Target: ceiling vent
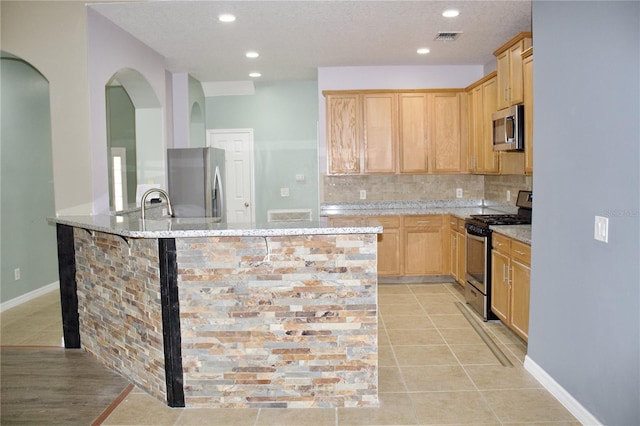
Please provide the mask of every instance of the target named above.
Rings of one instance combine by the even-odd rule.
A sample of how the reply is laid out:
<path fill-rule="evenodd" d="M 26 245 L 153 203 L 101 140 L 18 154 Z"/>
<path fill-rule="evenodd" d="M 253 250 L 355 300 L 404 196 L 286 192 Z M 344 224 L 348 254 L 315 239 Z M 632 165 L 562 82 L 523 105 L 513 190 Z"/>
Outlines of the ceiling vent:
<path fill-rule="evenodd" d="M 463 33 L 460 31 L 442 31 L 437 34 L 437 35 L 434 40 L 437 41 L 454 41 Z"/>

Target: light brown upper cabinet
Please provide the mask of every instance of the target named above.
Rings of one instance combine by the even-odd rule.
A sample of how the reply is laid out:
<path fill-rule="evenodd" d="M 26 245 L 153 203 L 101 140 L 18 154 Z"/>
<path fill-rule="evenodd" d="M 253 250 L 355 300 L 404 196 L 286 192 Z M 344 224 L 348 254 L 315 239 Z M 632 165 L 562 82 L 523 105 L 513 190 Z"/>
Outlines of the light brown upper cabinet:
<path fill-rule="evenodd" d="M 533 175 L 533 49 L 531 48 L 522 53 L 523 61 L 523 74 L 524 96 L 525 133 L 525 174 Z"/>
<path fill-rule="evenodd" d="M 513 38 L 498 49 L 493 53 L 497 58 L 497 73 L 498 99 L 497 110 L 502 109 L 516 104 L 523 103 L 523 67 L 522 52 L 530 47 L 532 43 L 532 32 L 522 32 Z"/>
<path fill-rule="evenodd" d="M 428 137 L 427 114 L 427 93 L 400 93 L 399 98 L 400 160 L 400 173 L 423 173 L 427 172 L 429 168 L 428 159 Z"/>
<path fill-rule="evenodd" d="M 398 95 L 393 93 L 362 94 L 363 114 L 363 121 L 364 173 L 395 173 L 397 169 L 398 132 L 397 127 Z"/>
<path fill-rule="evenodd" d="M 324 92 L 327 110 L 327 153 L 329 174 L 457 173 L 468 172 L 468 129 L 466 124 L 468 117 L 467 94 L 461 89 L 445 89 L 441 90 L 419 90 L 400 92 L 386 90 L 374 91 L 338 91 Z"/>
<path fill-rule="evenodd" d="M 492 114 L 496 111 L 497 93 L 497 88 L 496 73 L 494 72 L 484 77 L 469 88 L 469 129 L 470 139 L 469 144 L 470 164 L 470 168 L 473 173 L 484 174 L 495 174 L 499 173 L 499 160 L 498 153 L 493 150 L 492 141 Z"/>
<path fill-rule="evenodd" d="M 520 152 L 493 151 L 493 134 L 492 115 L 497 109 L 497 78 L 494 71 L 467 88 L 469 98 L 469 117 L 468 121 L 469 135 L 469 143 L 470 169 L 472 173 L 483 174 L 520 175 L 524 173 L 524 154 Z"/>
<path fill-rule="evenodd" d="M 432 93 L 428 95 L 429 103 L 429 111 L 428 115 L 431 119 L 430 156 L 430 171 L 436 173 L 456 173 L 468 171 L 467 151 L 468 139 L 467 126 L 462 124 L 468 122 L 467 111 L 468 96 L 464 93 L 457 92 L 453 93 Z"/>
<path fill-rule="evenodd" d="M 467 152 L 468 134 L 466 125 L 467 117 L 467 94 L 457 91 L 446 92 L 416 93 L 401 93 L 399 98 L 400 144 L 400 151 L 401 155 L 400 168 L 400 173 L 459 173 L 468 171 L 467 158 Z"/>
<path fill-rule="evenodd" d="M 326 136 L 328 169 L 328 174 L 359 174 L 361 170 L 361 152 L 362 112 L 360 95 L 352 93 L 334 94 L 326 96 L 326 110 L 327 132 Z"/>

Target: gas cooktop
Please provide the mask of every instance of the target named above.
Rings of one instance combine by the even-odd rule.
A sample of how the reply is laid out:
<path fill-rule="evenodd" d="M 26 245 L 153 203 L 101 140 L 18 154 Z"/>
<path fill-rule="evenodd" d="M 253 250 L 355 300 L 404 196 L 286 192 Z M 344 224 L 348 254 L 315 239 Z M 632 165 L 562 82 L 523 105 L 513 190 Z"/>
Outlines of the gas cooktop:
<path fill-rule="evenodd" d="M 471 215 L 472 219 L 486 225 L 512 225 L 527 224 L 531 224 L 531 216 L 514 214 L 490 214 L 488 215 Z"/>

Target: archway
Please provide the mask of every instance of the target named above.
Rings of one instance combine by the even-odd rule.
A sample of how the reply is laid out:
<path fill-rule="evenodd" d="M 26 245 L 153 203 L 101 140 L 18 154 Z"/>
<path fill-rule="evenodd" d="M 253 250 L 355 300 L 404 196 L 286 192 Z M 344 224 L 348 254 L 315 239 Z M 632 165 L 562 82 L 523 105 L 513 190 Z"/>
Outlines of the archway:
<path fill-rule="evenodd" d="M 55 216 L 53 173 L 51 117 L 49 89 L 49 82 L 36 68 L 22 59 L 6 52 L 0 51 L 0 75 L 2 119 L 0 125 L 0 247 L 1 271 L 0 282 L 3 307 L 7 306 L 5 302 L 52 284 L 57 280 L 57 257 L 55 228 L 48 224 L 46 218 Z"/>
<path fill-rule="evenodd" d="M 162 111 L 160 102 L 152 87 L 142 74 L 133 69 L 126 68 L 115 73 L 106 85 L 107 118 L 107 139 L 109 182 L 110 209 L 117 211 L 126 209 L 135 205 L 146 188 L 147 182 L 164 182 L 164 148 L 162 142 Z"/>

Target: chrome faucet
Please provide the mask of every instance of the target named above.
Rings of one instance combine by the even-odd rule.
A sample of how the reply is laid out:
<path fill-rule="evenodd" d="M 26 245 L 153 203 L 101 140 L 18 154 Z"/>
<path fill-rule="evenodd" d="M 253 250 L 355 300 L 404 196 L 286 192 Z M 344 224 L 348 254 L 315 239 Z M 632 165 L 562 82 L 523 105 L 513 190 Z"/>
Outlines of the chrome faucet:
<path fill-rule="evenodd" d="M 143 195 L 141 199 L 141 217 L 144 222 L 145 216 L 146 200 L 150 194 L 157 192 L 161 195 L 166 199 L 168 211 L 168 214 L 171 218 L 173 215 L 172 206 L 167 192 L 159 188 L 153 188 L 146 191 Z"/>

